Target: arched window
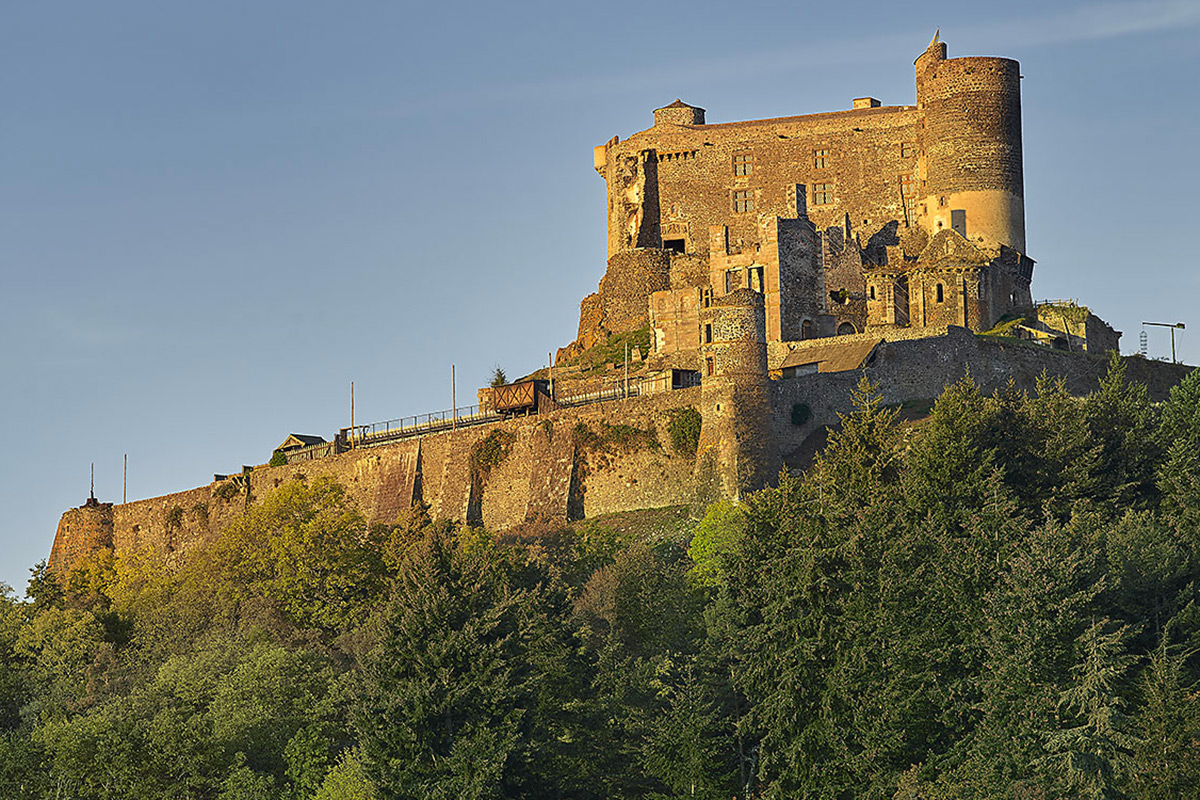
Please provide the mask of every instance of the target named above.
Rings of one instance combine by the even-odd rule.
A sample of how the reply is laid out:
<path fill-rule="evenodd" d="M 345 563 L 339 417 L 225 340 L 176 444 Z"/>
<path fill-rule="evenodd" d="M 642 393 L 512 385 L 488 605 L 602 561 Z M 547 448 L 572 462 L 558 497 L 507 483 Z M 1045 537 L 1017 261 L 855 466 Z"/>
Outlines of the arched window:
<path fill-rule="evenodd" d="M 811 320 L 805 320 L 802 322 L 801 333 L 801 339 L 810 339 L 815 338 L 815 326 Z"/>
<path fill-rule="evenodd" d="M 876 289 L 874 285 L 872 285 L 869 290 L 870 294 L 870 299 L 875 301 L 876 297 Z"/>
<path fill-rule="evenodd" d="M 837 329 L 837 335 L 849 335 L 857 333 L 856 327 L 850 322 L 842 322 Z"/>

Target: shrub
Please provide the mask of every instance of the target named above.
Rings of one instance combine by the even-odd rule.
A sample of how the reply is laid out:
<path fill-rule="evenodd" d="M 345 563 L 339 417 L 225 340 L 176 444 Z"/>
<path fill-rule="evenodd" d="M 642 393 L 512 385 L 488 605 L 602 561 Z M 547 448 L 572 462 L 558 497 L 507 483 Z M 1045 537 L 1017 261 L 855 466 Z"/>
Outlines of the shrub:
<path fill-rule="evenodd" d="M 231 499 L 239 493 L 239 488 L 233 480 L 225 480 L 219 484 L 213 491 L 213 495 L 218 499 L 223 501 L 227 501 Z"/>
<path fill-rule="evenodd" d="M 511 452 L 514 437 L 512 433 L 501 429 L 493 429 L 487 436 L 476 442 L 472 449 L 470 459 L 470 467 L 472 476 L 477 480 L 486 480 L 492 469 L 504 461 Z"/>
<path fill-rule="evenodd" d="M 679 454 L 694 457 L 698 447 L 702 424 L 702 416 L 695 407 L 689 407 L 671 410 L 668 431 L 673 449 Z"/>
<path fill-rule="evenodd" d="M 288 463 L 286 455 L 282 452 L 276 449 L 273 453 L 268 465 L 272 467 L 284 466 Z"/>

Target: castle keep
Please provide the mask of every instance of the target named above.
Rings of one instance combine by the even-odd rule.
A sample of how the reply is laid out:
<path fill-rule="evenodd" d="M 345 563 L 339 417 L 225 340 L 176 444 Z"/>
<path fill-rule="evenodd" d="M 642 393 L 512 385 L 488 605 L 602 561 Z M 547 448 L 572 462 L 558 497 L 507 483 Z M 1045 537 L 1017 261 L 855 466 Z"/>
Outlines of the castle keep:
<path fill-rule="evenodd" d="M 747 287 L 764 295 L 768 340 L 794 341 L 897 327 L 936 329 L 950 324 L 986 331 L 1008 312 L 1031 306 L 1030 284 L 1034 262 L 1025 255 L 1019 64 L 1006 58 L 949 58 L 937 35 L 915 62 L 916 105 L 883 106 L 873 98 L 859 98 L 845 111 L 708 125 L 705 110 L 678 100 L 654 112 L 654 127 L 595 148 L 594 164 L 607 183 L 609 265 L 599 291 L 582 302 L 579 340 L 564 356 L 645 321 L 647 307 L 659 353 L 696 350 L 701 332 L 694 311 L 704 301 Z"/>
<path fill-rule="evenodd" d="M 419 502 L 437 517 L 500 530 L 534 520 L 561 522 L 620 511 L 704 504 L 720 497 L 737 499 L 772 482 L 782 469 L 801 470 L 851 403 L 851 391 L 865 370 L 887 404 L 932 399 L 967 372 L 985 392 L 1009 384 L 1032 392 L 1040 375 L 1061 378 L 1070 392 L 1088 393 L 1106 371 L 1105 351 L 1116 349 L 1119 335 L 1080 305 L 1049 302 L 1035 309 L 1030 290 L 1034 263 L 1025 253 L 1019 66 L 1005 58 L 949 58 L 937 35 L 916 61 L 916 105 L 888 106 L 864 97 L 842 112 L 708 125 L 704 109 L 677 101 L 655 111 L 653 127 L 595 148 L 594 165 L 607 184 L 608 261 L 597 292 L 582 300 L 578 337 L 546 368 L 513 385 L 479 390 L 480 406 L 342 429 L 332 441 L 293 433 L 281 444 L 271 462 L 184 492 L 117 505 L 95 501 L 63 513 L 49 564 L 61 571 L 92 551 L 149 548 L 174 553 L 201 546 L 285 481 L 330 476 L 343 485 L 370 522 L 390 522 Z M 1188 368 L 1131 358 L 1126 372 L 1161 400 Z M 681 419 L 701 422 L 695 452 L 674 434 Z M 1031 339 L 1045 348 L 1001 336 L 976 336 L 999 323 L 1008 337 Z M 622 341 L 628 347 L 620 365 L 613 354 Z"/>

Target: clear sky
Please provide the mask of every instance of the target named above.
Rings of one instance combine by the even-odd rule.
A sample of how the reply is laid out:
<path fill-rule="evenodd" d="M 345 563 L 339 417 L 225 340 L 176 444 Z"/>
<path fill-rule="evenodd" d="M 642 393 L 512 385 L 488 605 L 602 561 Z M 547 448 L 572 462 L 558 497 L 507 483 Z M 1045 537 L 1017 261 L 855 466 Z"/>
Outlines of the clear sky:
<path fill-rule="evenodd" d="M 1200 1 L 945 4 L 750 2 L 321 2 L 65 0 L 6 4 L 0 40 L 0 417 L 6 424 L 0 474 L 0 580 L 23 589 L 29 567 L 48 555 L 60 512 L 85 500 L 92 461 L 100 500 L 121 500 L 123 454 L 129 456 L 129 498 L 137 499 L 206 484 L 214 474 L 264 462 L 290 431 L 330 436 L 349 421 L 349 383 L 354 381 L 360 423 L 450 407 L 450 364 L 456 364 L 461 405 L 500 363 L 512 377 L 532 370 L 575 335 L 579 301 L 601 278 L 605 264 L 605 185 L 592 169 L 592 146 L 649 127 L 653 109 L 679 98 L 707 109 L 710 122 L 839 110 L 867 94 L 889 105 L 914 103 L 913 62 L 939 25 L 950 55 L 1003 55 L 1022 61 L 1028 249 L 1035 260 L 1034 298 L 1077 298 L 1125 333 L 1123 350 L 1136 352 L 1142 320 L 1195 323 L 1177 340 L 1182 359 L 1200 363 L 1195 255 Z M 1170 354 L 1167 332 L 1151 331 L 1151 356 Z"/>

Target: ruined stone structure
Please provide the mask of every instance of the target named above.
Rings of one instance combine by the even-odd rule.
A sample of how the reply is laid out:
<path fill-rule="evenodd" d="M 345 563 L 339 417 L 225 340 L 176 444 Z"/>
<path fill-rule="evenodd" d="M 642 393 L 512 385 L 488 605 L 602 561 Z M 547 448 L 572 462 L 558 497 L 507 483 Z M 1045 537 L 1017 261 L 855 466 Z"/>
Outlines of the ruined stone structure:
<path fill-rule="evenodd" d="M 915 62 L 916 105 L 883 106 L 873 98 L 857 98 L 847 111 L 709 125 L 705 110 L 679 100 L 654 112 L 654 126 L 622 141 L 616 136 L 595 150 L 594 165 L 607 183 L 609 266 L 598 292 L 582 301 L 579 338 L 559 355 L 567 359 L 608 335 L 665 320 L 659 353 L 675 353 L 695 340 L 680 327 L 700 324 L 690 313 L 697 290 L 718 297 L 746 287 L 765 294 L 768 341 L 793 341 L 894 326 L 932 328 L 952 324 L 984 331 L 1004 315 L 1029 306 L 1033 262 L 1025 253 L 1019 64 L 1009 58 L 950 58 L 937 35 Z"/>

